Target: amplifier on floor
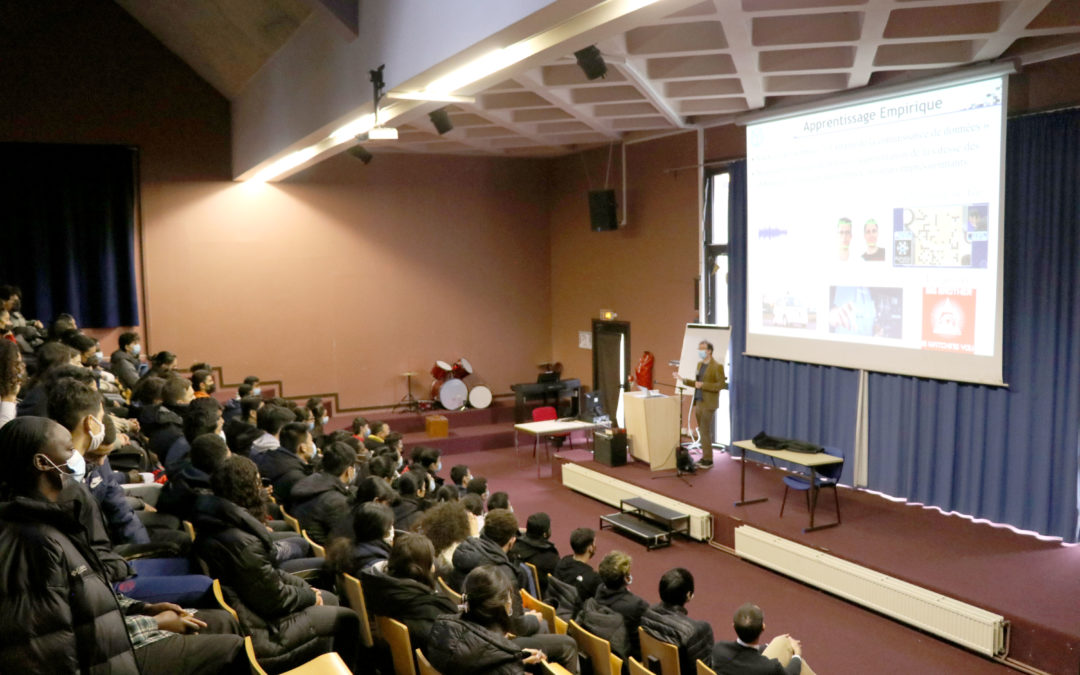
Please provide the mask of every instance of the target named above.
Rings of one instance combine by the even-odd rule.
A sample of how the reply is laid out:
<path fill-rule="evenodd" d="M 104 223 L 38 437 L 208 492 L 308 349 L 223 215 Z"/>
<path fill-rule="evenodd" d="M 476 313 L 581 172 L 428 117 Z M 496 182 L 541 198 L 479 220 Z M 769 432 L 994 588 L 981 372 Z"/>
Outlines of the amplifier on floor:
<path fill-rule="evenodd" d="M 612 467 L 625 465 L 627 460 L 627 438 L 625 429 L 616 429 L 594 433 L 594 457 L 597 462 Z"/>

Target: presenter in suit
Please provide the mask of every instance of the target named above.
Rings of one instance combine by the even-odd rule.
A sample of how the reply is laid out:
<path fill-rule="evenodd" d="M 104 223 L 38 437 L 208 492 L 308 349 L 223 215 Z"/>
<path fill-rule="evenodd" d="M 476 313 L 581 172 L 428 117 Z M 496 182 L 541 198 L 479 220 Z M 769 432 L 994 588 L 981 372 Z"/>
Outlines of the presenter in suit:
<path fill-rule="evenodd" d="M 731 642 L 716 642 L 711 653 L 711 667 L 719 675 L 814 675 L 814 670 L 802 659 L 800 642 L 785 634 L 775 638 L 764 648 L 759 645 L 759 638 L 764 629 L 763 613 L 759 606 L 747 602 L 736 611 L 733 621 L 738 640 Z"/>
<path fill-rule="evenodd" d="M 726 387 L 726 378 L 723 365 L 713 359 L 713 344 L 707 341 L 699 342 L 698 354 L 701 361 L 697 364 L 696 377 L 693 381 L 682 377 L 681 382 L 686 386 L 695 388 L 694 399 L 695 411 L 701 442 L 702 455 L 698 465 L 704 468 L 711 468 L 713 464 L 713 448 L 712 433 L 714 416 L 719 404 L 719 392 Z M 680 381 L 679 374 L 675 372 L 675 380 Z"/>

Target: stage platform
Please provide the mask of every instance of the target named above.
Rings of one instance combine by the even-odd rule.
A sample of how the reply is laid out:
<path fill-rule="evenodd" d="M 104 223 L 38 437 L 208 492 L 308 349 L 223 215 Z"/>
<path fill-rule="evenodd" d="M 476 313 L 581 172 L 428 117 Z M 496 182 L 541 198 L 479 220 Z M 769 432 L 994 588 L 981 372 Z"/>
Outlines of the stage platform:
<path fill-rule="evenodd" d="M 734 549 L 734 528 L 746 524 L 1004 616 L 1011 624 L 1009 657 L 1050 673 L 1076 673 L 1080 659 L 1080 547 L 1043 540 L 1002 527 L 916 505 L 893 501 L 872 493 L 840 487 L 841 526 L 805 534 L 808 518 L 804 495 L 790 492 L 783 519 L 779 515 L 783 489 L 780 471 L 750 461 L 746 473 L 746 497 L 769 497 L 767 501 L 739 507 L 740 459 L 718 451 L 714 468 L 690 476 L 654 478 L 647 465 L 637 461 L 615 469 L 593 461 L 588 451 L 565 450 L 558 455 L 561 462 L 569 461 L 708 511 L 714 515 L 714 543 Z M 817 515 L 829 521 L 835 514 L 832 490 L 822 492 Z"/>

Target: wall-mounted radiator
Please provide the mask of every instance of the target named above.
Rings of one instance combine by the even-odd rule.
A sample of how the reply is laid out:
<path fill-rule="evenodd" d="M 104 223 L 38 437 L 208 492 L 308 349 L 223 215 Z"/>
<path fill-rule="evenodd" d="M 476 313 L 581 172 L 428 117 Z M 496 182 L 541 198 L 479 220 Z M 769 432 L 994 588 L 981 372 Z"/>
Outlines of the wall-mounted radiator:
<path fill-rule="evenodd" d="M 741 557 L 941 637 L 988 656 L 1004 656 L 1007 649 L 1007 621 L 1001 616 L 768 533 L 743 524 L 735 529 L 735 550 Z"/>

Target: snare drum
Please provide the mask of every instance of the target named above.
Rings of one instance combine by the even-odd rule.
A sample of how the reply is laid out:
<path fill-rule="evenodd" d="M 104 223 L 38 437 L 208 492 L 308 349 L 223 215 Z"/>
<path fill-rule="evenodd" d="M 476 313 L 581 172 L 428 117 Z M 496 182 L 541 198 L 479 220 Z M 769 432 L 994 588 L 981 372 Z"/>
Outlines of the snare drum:
<path fill-rule="evenodd" d="M 454 378 L 443 379 L 432 382 L 431 397 L 440 404 L 447 410 L 457 410 L 463 408 L 468 397 L 468 389 L 462 380 Z"/>
<path fill-rule="evenodd" d="M 464 379 L 473 373 L 473 368 L 467 358 L 461 357 L 453 364 L 451 374 L 452 372 L 453 377 L 460 379 Z"/>
<path fill-rule="evenodd" d="M 468 400 L 470 407 L 478 409 L 488 408 L 491 405 L 493 398 L 491 390 L 486 385 L 475 385 L 468 391 Z"/>
<path fill-rule="evenodd" d="M 451 365 L 445 361 L 437 360 L 430 370 L 432 377 L 437 381 L 441 381 L 446 379 L 453 369 Z"/>

